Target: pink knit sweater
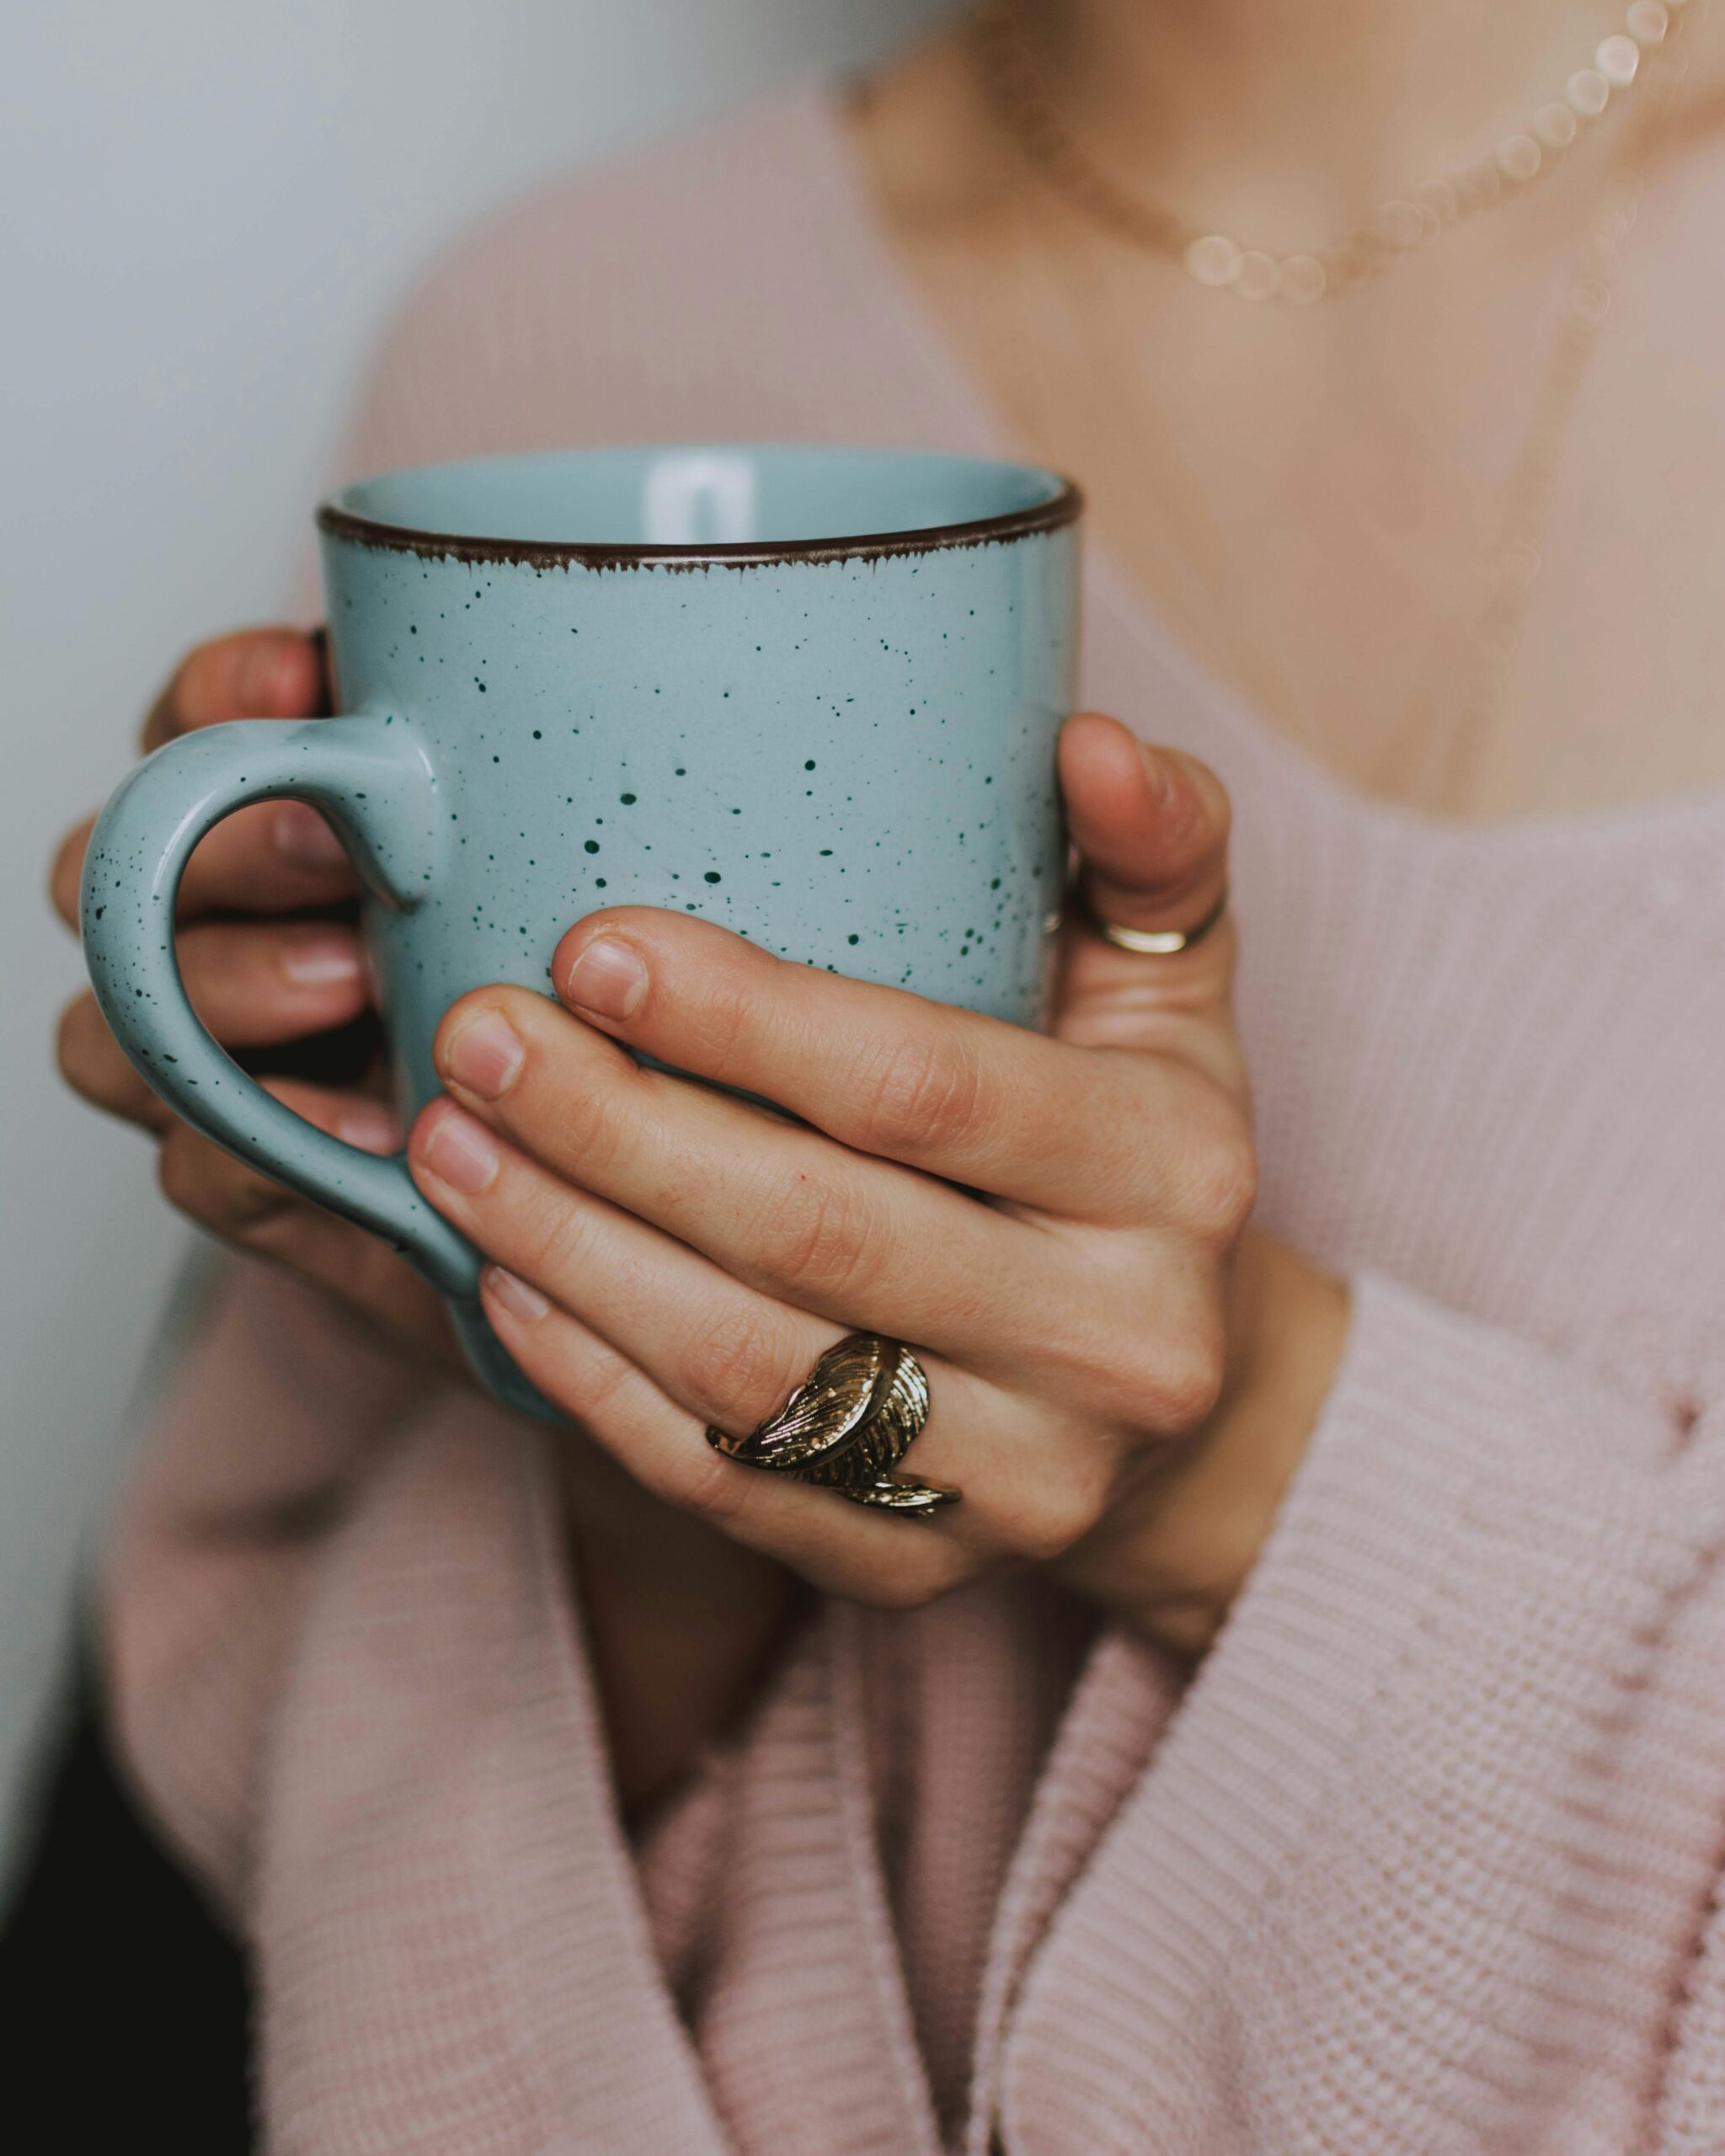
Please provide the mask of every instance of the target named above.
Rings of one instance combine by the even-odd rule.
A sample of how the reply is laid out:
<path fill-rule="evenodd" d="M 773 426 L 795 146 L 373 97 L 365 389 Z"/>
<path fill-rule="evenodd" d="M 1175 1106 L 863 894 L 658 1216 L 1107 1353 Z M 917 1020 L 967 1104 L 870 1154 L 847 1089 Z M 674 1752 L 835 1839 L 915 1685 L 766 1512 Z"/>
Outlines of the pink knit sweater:
<path fill-rule="evenodd" d="M 262 2106 L 277 2156 L 547 2156 L 552 2150 L 772 2156 L 1083 2156 L 1725 2152 L 1725 798 L 1492 829 L 1456 828 L 1369 802 L 1317 772 L 1190 668 L 1103 565 L 1092 570 L 1087 698 L 1212 760 L 1236 798 L 1242 1021 L 1260 1097 L 1266 1223 L 1358 1285 L 1351 1347 L 1306 1463 L 1226 1630 L 1192 1683 L 1033 1583 L 985 1586 L 911 1618 L 822 1608 L 740 1738 L 633 1849 L 618 1826 L 547 1463 L 556 1438 L 398 1365 L 307 1294 L 248 1267 L 232 1273 L 157 1418 L 107 1566 L 115 1716 L 141 1788 L 257 1954 Z M 513 211 L 446 261 L 409 310 L 385 357 L 356 456 L 364 464 L 617 436 L 829 436 L 993 446 L 991 423 L 888 264 L 823 94 L 810 91 Z"/>

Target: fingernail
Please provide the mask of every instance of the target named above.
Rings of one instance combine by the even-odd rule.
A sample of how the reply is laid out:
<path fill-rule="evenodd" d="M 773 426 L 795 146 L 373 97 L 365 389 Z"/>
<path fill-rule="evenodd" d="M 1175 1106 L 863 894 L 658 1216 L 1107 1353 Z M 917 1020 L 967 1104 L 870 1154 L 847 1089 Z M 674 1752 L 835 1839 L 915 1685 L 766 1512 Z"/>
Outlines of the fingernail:
<path fill-rule="evenodd" d="M 485 1099 L 497 1099 L 507 1091 L 519 1074 L 525 1059 L 525 1045 L 511 1025 L 495 1010 L 484 1010 L 467 1022 L 448 1041 L 441 1060 L 445 1076 Z"/>
<path fill-rule="evenodd" d="M 382 1155 L 399 1150 L 403 1139 L 399 1120 L 389 1108 L 380 1103 L 358 1103 L 344 1110 L 336 1123 L 336 1134 L 344 1141 L 364 1151 Z"/>
<path fill-rule="evenodd" d="M 628 1019 L 637 1010 L 647 990 L 649 977 L 645 964 L 633 949 L 619 942 L 602 937 L 584 947 L 569 969 L 563 988 L 572 1006 L 611 1020 Z"/>
<path fill-rule="evenodd" d="M 284 977 L 296 986 L 319 986 L 354 984 L 363 978 L 363 959 L 356 942 L 350 936 L 325 933 L 300 937 L 287 944 L 280 961 Z"/>
<path fill-rule="evenodd" d="M 486 1268 L 482 1284 L 510 1315 L 522 1322 L 533 1323 L 542 1318 L 551 1308 L 548 1300 L 535 1289 L 501 1267 L 492 1266 Z"/>
<path fill-rule="evenodd" d="M 342 843 L 321 814 L 303 803 L 289 803 L 279 807 L 272 824 L 271 836 L 276 851 L 296 866 L 320 869 L 344 863 L 346 857 Z"/>
<path fill-rule="evenodd" d="M 447 1108 L 435 1118 L 419 1150 L 423 1165 L 456 1190 L 470 1197 L 483 1193 L 494 1180 L 501 1161 L 498 1147 L 490 1133 L 473 1118 L 457 1108 Z"/>

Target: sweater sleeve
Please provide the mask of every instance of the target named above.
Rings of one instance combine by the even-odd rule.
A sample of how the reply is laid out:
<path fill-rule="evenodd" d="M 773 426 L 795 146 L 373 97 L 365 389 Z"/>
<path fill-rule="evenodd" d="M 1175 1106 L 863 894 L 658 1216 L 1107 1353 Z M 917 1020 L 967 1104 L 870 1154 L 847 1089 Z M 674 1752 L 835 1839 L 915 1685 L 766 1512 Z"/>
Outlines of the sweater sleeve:
<path fill-rule="evenodd" d="M 1005 2107 L 1028 2148 L 1098 2101 L 1087 2089 L 1191 2092 L 1194 2146 L 1245 2146 L 1420 2153 L 1503 2149 L 1696 2156 L 1725 2146 L 1725 1931 L 1716 1909 L 1725 1823 L 1725 1417 L 1670 1415 L 1594 1379 L 1569 1360 L 1384 1281 L 1365 1279 L 1333 1395 L 1257 1570 L 1165 1737 L 1124 1802 L 1025 1999 Z M 1075 2082 L 1039 2031 L 1072 2028 L 1075 2006 L 1119 2069 Z M 1140 2146 L 1122 2116 L 1092 2115 L 1071 2143 L 1099 2150 Z"/>
<path fill-rule="evenodd" d="M 243 1903 L 255 1778 L 302 1601 L 326 1534 L 432 1386 L 320 1294 L 253 1260 L 230 1260 L 156 1407 L 117 1513 L 98 1587 L 109 1710 L 123 1761 L 160 1825 L 230 1919 Z"/>

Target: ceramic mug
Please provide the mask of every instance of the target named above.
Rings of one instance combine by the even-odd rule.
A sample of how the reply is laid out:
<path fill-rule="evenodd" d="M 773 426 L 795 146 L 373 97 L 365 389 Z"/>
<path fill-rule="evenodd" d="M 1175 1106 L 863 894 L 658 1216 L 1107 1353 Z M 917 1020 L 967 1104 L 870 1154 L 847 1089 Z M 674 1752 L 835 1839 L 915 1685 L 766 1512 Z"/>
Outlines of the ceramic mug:
<path fill-rule="evenodd" d="M 1073 693 L 1077 494 L 1053 473 L 943 454 L 861 449 L 745 446 L 603 450 L 486 459 L 394 473 L 348 486 L 318 510 L 333 670 L 342 717 L 303 723 L 238 722 L 184 736 L 145 760 L 110 799 L 91 837 L 82 889 L 83 950 L 102 1011 L 140 1074 L 192 1125 L 276 1179 L 392 1241 L 448 1298 L 475 1370 L 505 1399 L 541 1406 L 487 1327 L 477 1300 L 478 1256 L 419 1194 L 402 1157 L 371 1156 L 306 1124 L 242 1072 L 194 1017 L 178 974 L 171 924 L 187 857 L 216 822 L 251 801 L 297 798 L 323 811 L 349 849 L 365 887 L 364 926 L 390 1037 L 399 1106 L 410 1117 L 439 1091 L 430 1049 L 441 1014 L 466 990 L 497 979 L 545 990 L 553 950 L 573 921 L 605 905 L 641 903 L 704 915 L 792 958 L 1031 1026 L 1044 1010 L 1048 933 L 1065 867 L 1054 746 Z"/>

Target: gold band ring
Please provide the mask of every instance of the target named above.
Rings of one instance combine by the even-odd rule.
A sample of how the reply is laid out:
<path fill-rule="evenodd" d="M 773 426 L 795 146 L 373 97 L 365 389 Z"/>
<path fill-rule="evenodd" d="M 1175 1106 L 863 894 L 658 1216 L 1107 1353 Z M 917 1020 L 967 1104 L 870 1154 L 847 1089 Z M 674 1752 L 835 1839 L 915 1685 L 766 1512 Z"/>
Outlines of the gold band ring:
<path fill-rule="evenodd" d="M 850 1333 L 826 1351 L 782 1408 L 740 1439 L 714 1426 L 706 1431 L 708 1444 L 739 1463 L 828 1487 L 855 1503 L 920 1518 L 959 1501 L 959 1492 L 895 1477 L 892 1471 L 926 1424 L 931 1404 L 927 1374 L 908 1347 L 873 1333 Z"/>
<path fill-rule="evenodd" d="M 1193 928 L 1184 931 L 1144 931 L 1114 923 L 1101 917 L 1086 895 L 1084 902 L 1092 926 L 1111 945 L 1135 954 L 1163 957 L 1177 955 L 1198 946 L 1218 926 L 1226 914 L 1230 895 L 1226 884 L 1213 905 Z"/>

